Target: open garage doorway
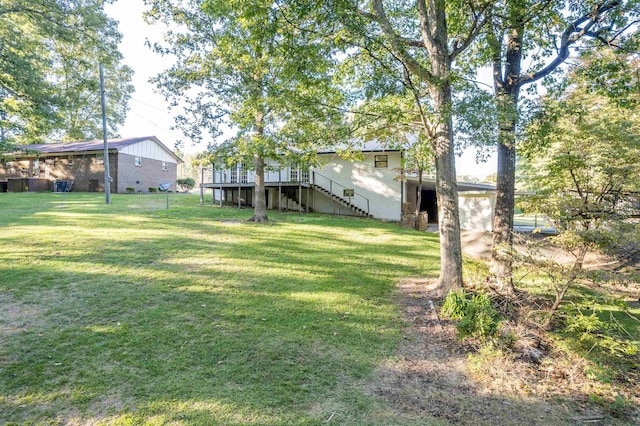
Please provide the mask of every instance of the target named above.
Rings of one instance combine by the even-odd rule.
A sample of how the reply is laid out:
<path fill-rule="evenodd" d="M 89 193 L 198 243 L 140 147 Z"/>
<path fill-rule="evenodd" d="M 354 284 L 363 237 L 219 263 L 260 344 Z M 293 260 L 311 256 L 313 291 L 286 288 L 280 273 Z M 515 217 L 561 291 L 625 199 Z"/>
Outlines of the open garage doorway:
<path fill-rule="evenodd" d="M 423 189 L 421 196 L 421 200 L 420 211 L 424 211 L 427 212 L 428 218 L 428 223 L 433 224 L 438 224 L 438 212 L 437 199 L 435 190 Z"/>

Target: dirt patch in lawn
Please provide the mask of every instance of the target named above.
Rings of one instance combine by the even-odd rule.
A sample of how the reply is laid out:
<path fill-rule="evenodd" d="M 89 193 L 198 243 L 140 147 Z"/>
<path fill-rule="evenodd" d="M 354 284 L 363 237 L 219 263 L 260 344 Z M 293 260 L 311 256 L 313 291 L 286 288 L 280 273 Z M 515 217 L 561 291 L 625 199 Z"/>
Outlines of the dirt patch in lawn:
<path fill-rule="evenodd" d="M 585 363 L 578 360 L 568 359 L 566 354 L 546 350 L 546 361 L 539 364 L 524 359 L 497 357 L 488 362 L 474 364 L 473 355 L 477 349 L 456 339 L 454 323 L 439 320 L 435 311 L 430 308 L 429 296 L 425 289 L 431 283 L 427 280 L 407 279 L 399 284 L 399 299 L 408 325 L 404 332 L 404 340 L 396 356 L 378 369 L 371 391 L 390 405 L 399 424 L 408 423 L 417 418 L 435 418 L 447 423 L 459 425 L 509 425 L 626 424 L 640 422 L 640 418 L 614 419 L 588 400 L 592 384 L 585 377 Z"/>

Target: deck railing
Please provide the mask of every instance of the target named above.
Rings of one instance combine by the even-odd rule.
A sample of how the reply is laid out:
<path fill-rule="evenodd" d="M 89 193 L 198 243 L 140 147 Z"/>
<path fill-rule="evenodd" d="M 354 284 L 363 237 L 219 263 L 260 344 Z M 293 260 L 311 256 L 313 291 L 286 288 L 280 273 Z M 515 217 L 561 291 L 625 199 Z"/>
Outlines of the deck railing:
<path fill-rule="evenodd" d="M 327 191 L 332 195 L 346 202 L 350 205 L 358 208 L 370 215 L 370 199 L 354 191 L 354 188 L 349 188 L 313 170 L 287 168 L 278 170 L 277 180 L 269 180 L 271 173 L 266 174 L 265 179 L 265 183 L 273 184 L 308 183 L 315 185 Z M 201 168 L 202 178 L 201 182 L 204 184 L 206 179 L 213 184 L 228 184 L 226 183 L 238 184 L 238 179 L 242 183 L 248 183 L 247 175 L 247 171 L 239 168 L 233 169 L 216 170 L 215 168 Z M 215 179 L 217 175 L 220 179 Z"/>
<path fill-rule="evenodd" d="M 315 171 L 311 171 L 311 183 L 326 190 L 331 194 L 346 201 L 351 205 L 359 208 L 363 210 L 368 214 L 370 214 L 370 200 L 362 195 L 356 192 L 353 188 L 349 188 Z M 339 194 L 341 190 L 343 194 Z"/>

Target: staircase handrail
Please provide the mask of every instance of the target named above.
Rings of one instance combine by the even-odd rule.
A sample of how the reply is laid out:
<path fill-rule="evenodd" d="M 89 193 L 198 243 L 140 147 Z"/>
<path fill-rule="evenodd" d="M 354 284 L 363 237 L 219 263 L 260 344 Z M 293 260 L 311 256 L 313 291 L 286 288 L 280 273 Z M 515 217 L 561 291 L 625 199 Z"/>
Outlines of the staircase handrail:
<path fill-rule="evenodd" d="M 343 189 L 351 189 L 319 173 L 314 170 L 311 170 L 311 183 L 329 190 L 330 194 L 344 200 L 345 196 L 340 194 L 333 191 L 333 186 L 335 185 Z M 370 199 L 358 193 L 354 189 L 354 194 L 353 198 L 359 197 L 363 199 L 366 203 L 366 212 L 369 216 L 370 212 Z M 328 181 L 329 189 L 323 186 L 316 182 L 316 177 L 320 177 Z M 346 197 L 349 198 L 348 203 L 353 206 L 356 207 L 351 201 L 351 197 Z"/>

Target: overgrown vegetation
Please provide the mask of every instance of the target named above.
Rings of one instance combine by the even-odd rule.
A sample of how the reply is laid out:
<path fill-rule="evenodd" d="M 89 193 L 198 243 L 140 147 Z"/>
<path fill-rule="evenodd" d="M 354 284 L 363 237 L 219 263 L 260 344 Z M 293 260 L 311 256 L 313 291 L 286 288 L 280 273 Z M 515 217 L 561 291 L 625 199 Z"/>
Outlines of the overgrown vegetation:
<path fill-rule="evenodd" d="M 458 338 L 463 339 L 470 337 L 475 337 L 485 341 L 496 336 L 498 330 L 500 318 L 488 295 L 484 293 L 471 294 L 462 289 L 457 291 L 451 291 L 446 297 L 442 306 L 442 311 L 444 315 L 450 318 L 460 320 L 457 324 Z"/>

